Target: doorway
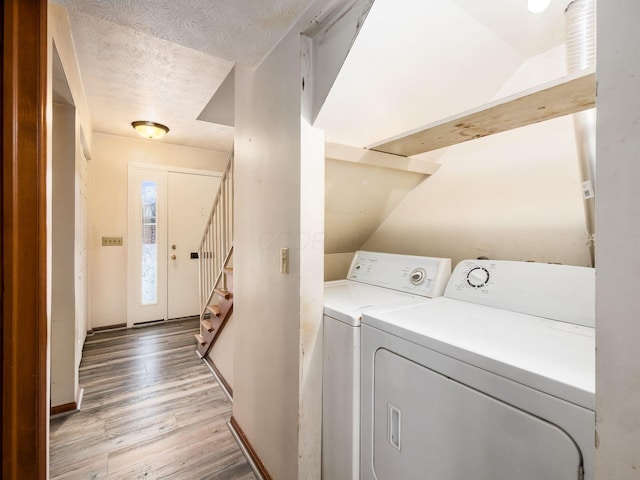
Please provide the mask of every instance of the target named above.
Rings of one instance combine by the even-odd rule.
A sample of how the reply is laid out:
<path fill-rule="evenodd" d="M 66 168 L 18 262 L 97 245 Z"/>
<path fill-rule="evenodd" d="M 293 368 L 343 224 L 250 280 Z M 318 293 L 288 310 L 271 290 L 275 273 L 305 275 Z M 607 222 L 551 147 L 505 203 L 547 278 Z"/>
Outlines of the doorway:
<path fill-rule="evenodd" d="M 217 172 L 160 167 L 149 165 L 129 164 L 128 205 L 128 281 L 127 326 L 199 315 L 198 248 L 222 175 Z"/>

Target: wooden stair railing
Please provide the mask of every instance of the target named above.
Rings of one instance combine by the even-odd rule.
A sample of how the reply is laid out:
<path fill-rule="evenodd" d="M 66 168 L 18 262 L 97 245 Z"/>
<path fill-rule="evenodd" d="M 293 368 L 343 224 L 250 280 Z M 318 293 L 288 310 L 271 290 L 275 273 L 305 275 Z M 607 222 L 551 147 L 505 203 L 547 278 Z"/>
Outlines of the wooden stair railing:
<path fill-rule="evenodd" d="M 207 355 L 220 334 L 232 312 L 233 302 L 233 270 L 229 266 L 231 262 L 233 251 L 233 199 L 234 195 L 233 180 L 233 151 L 229 163 L 221 181 L 217 195 L 214 201 L 204 233 L 199 248 L 200 320 L 201 324 L 200 333 L 196 335 L 198 354 L 202 357 Z"/>

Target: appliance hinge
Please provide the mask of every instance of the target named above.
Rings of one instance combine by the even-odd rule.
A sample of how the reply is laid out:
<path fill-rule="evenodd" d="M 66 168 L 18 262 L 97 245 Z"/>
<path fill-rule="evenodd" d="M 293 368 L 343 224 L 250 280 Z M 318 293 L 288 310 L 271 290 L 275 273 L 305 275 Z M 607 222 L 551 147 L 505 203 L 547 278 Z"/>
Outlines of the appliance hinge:
<path fill-rule="evenodd" d="M 578 480 L 584 480 L 584 469 L 582 465 L 580 465 L 578 471 Z"/>

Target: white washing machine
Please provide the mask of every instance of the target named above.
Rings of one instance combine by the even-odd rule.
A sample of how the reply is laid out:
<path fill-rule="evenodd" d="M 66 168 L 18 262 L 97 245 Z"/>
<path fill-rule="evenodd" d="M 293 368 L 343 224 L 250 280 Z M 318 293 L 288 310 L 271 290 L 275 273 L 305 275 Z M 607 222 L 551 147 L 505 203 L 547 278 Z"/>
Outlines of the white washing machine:
<path fill-rule="evenodd" d="M 364 314 L 362 322 L 361 439 L 361 479 L 366 480 L 467 480 L 554 480 L 593 479 L 595 416 L 595 279 L 594 270 L 588 268 L 517 262 L 468 260 L 460 263 L 453 272 L 443 297 L 438 300 L 388 312 Z"/>
<path fill-rule="evenodd" d="M 323 411 L 322 434 L 322 477 L 326 480 L 359 480 L 360 340 L 360 323 L 363 312 L 377 310 L 386 311 L 427 301 L 432 297 L 441 296 L 451 272 L 451 260 L 447 259 L 358 251 L 354 256 L 346 280 L 325 282 L 323 332 Z"/>

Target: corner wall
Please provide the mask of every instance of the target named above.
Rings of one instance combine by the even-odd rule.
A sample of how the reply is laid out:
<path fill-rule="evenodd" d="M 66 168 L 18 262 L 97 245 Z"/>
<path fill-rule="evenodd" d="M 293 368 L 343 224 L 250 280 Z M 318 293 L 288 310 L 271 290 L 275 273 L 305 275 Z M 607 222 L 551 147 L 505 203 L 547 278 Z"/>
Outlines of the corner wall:
<path fill-rule="evenodd" d="M 53 104 L 52 197 L 52 217 L 51 240 L 52 244 L 51 321 L 51 406 L 55 407 L 75 402 L 78 388 L 78 372 L 76 363 L 77 351 L 75 345 L 78 327 L 76 320 L 76 302 L 75 269 L 75 186 L 75 108 L 71 106 Z"/>
<path fill-rule="evenodd" d="M 87 286 L 88 264 L 86 233 L 88 226 L 88 185 L 89 168 L 84 153 L 90 153 L 92 127 L 66 12 L 60 5 L 49 3 L 48 8 L 48 101 L 47 109 L 48 149 L 47 192 L 48 214 L 48 277 L 47 282 L 51 308 L 50 313 L 50 404 L 54 407 L 64 405 L 68 409 L 79 399 L 78 370 L 87 329 L 87 314 L 88 290 Z M 63 104 L 53 104 L 54 98 Z M 87 134 L 84 145 L 81 138 Z"/>
<path fill-rule="evenodd" d="M 598 3 L 597 50 L 597 131 L 596 262 L 597 266 L 596 289 L 596 480 L 623 480 L 640 478 L 640 359 L 638 352 L 640 298 L 637 279 L 640 268 L 640 167 L 638 156 L 640 149 L 640 57 L 637 52 L 640 36 L 637 21 L 640 16 L 640 3 L 634 0 L 612 0 Z"/>
<path fill-rule="evenodd" d="M 313 71 L 313 41 L 300 33 L 320 25 L 340 2 L 316 1 L 258 68 L 236 67 L 235 224 L 234 268 L 234 418 L 273 478 L 283 480 L 320 478 L 321 418 L 321 353 L 324 241 L 324 134 L 312 127 L 314 79 L 327 73 Z M 280 273 L 280 250 L 289 248 L 289 273 Z M 324 53 L 342 56 L 352 43 L 347 36 L 340 36 L 343 49 L 335 48 Z M 350 2 L 365 7 L 367 2 Z"/>
<path fill-rule="evenodd" d="M 274 479 L 290 480 L 297 478 L 298 396 L 298 345 L 300 326 L 300 151 L 300 39 L 294 34 L 286 37 L 256 71 L 246 67 L 236 67 L 235 214 L 234 279 L 234 397 L 233 414 L 259 456 Z M 279 251 L 281 247 L 289 248 L 290 257 L 289 274 L 280 273 Z"/>
<path fill-rule="evenodd" d="M 92 198 L 91 207 L 92 227 L 89 236 L 89 245 L 91 260 L 90 283 L 90 296 L 91 300 L 89 310 L 90 324 L 92 328 L 121 324 L 127 322 L 127 266 L 128 164 L 132 162 L 171 166 L 204 170 L 223 171 L 228 160 L 228 153 L 154 142 L 150 140 L 130 138 L 98 133 L 93 134 L 93 143 L 91 185 Z M 116 247 L 102 247 L 101 242 L 102 236 L 123 237 L 123 245 Z"/>

